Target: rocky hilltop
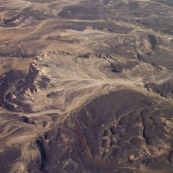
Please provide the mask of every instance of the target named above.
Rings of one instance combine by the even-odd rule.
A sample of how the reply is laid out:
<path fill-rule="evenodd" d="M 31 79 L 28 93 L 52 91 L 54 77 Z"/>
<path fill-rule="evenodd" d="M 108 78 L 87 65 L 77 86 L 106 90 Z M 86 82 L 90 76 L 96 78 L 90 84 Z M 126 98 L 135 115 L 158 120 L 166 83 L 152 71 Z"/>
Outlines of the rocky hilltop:
<path fill-rule="evenodd" d="M 0 5 L 0 117 L 0 173 L 137 173 L 173 173 L 173 35 L 173 2 L 168 0 L 45 0 L 1 0 Z"/>

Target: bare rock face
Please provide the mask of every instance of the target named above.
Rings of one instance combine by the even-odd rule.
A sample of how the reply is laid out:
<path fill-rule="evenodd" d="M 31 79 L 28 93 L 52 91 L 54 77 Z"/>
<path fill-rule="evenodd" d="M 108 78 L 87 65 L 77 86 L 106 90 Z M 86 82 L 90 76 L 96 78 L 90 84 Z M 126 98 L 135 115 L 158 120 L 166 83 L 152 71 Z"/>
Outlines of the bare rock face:
<path fill-rule="evenodd" d="M 173 16 L 173 3 L 169 0 L 153 0 L 149 1 L 133 0 L 89 0 L 85 1 L 61 0 L 22 0 L 18 1 L 8 0 L 1 0 L 0 5 L 0 31 L 1 35 L 0 42 L 0 172 L 5 173 L 111 173 L 171 173 L 173 169 L 173 89 Z"/>
<path fill-rule="evenodd" d="M 166 107 L 163 101 L 160 105 L 156 99 L 134 91 L 128 90 L 121 90 L 116 92 L 112 92 L 101 96 L 95 99 L 85 106 L 78 112 L 74 113 L 69 117 L 65 121 L 63 124 L 58 124 L 35 141 L 36 147 L 40 154 L 39 158 L 30 161 L 30 172 L 35 172 L 34 169 L 38 172 L 104 172 L 155 172 L 159 171 L 164 172 L 172 172 L 172 145 L 173 141 L 171 136 L 172 134 L 172 108 L 167 105 Z M 56 168 L 52 166 L 56 164 Z"/>
<path fill-rule="evenodd" d="M 38 71 L 35 67 L 31 65 L 29 71 L 27 75 L 25 75 L 20 71 L 10 70 L 3 75 L 0 79 L 1 83 L 1 92 L 0 90 L 1 101 L 0 105 L 8 110 L 13 111 L 25 111 L 27 112 L 32 111 L 29 104 L 27 104 L 23 103 L 24 99 L 23 94 L 28 90 L 33 93 L 37 91 L 35 84 L 34 86 L 34 81 L 37 75 L 38 75 Z"/>
<path fill-rule="evenodd" d="M 148 83 L 144 86 L 149 90 L 151 90 L 156 93 L 163 97 L 170 98 L 172 99 L 173 97 L 173 83 L 172 79 L 170 80 L 168 80 L 160 84 L 155 83 L 153 82 Z"/>

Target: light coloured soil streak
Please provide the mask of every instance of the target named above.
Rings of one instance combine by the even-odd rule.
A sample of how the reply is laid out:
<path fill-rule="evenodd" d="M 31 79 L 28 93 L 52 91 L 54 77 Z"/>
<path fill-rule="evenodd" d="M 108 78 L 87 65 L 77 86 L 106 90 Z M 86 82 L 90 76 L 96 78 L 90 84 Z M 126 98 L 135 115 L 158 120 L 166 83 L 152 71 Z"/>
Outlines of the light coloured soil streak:
<path fill-rule="evenodd" d="M 123 165 L 117 165 L 108 163 L 102 162 L 94 158 L 93 157 L 91 153 L 90 154 L 90 150 L 86 143 L 85 139 L 77 132 L 71 129 L 69 129 L 65 127 L 61 126 L 57 126 L 57 128 L 62 129 L 71 133 L 75 134 L 80 140 L 83 146 L 85 154 L 86 154 L 88 158 L 92 160 L 94 162 L 101 165 L 108 167 L 116 168 L 121 169 L 127 169 L 136 171 L 140 171 L 142 173 L 173 173 L 173 171 L 154 171 L 150 170 L 152 171 L 148 170 L 147 171 L 145 170 L 138 170 L 138 169 Z"/>
<path fill-rule="evenodd" d="M 74 112 L 77 112 L 92 100 L 102 95 L 125 89 L 133 90 L 152 98 L 159 104 L 163 102 L 165 107 L 172 107 L 173 101 L 171 98 L 165 98 L 144 88 L 145 83 L 152 82 L 159 84 L 163 83 L 173 76 L 173 71 L 166 69 L 171 67 L 173 62 L 171 58 L 173 54 L 172 43 L 173 35 L 171 35 L 159 32 L 150 26 L 152 20 L 156 19 L 155 25 L 157 25 L 157 18 L 166 20 L 171 18 L 173 7 L 167 5 L 161 2 L 157 2 L 153 0 L 124 0 L 110 1 L 106 7 L 101 5 L 102 0 L 95 4 L 93 0 L 86 1 L 88 5 L 85 5 L 85 1 L 78 1 L 60 0 L 57 2 L 53 1 L 45 3 L 37 3 L 33 0 L 27 1 L 1 0 L 0 25 L 1 39 L 0 47 L 2 63 L 0 63 L 0 74 L 4 73 L 8 68 L 28 72 L 29 63 L 33 60 L 22 60 L 22 69 L 20 60 L 8 56 L 21 56 L 21 53 L 28 51 L 28 56 L 38 55 L 38 61 L 35 59 L 33 64 L 39 72 L 39 77 L 34 81 L 38 92 L 32 93 L 28 90 L 24 95 L 24 102 L 32 107 L 32 112 L 19 111 L 21 112 L 10 111 L 0 107 L 0 113 L 5 114 L 24 116 L 34 121 L 35 125 L 2 117 L 0 122 L 0 126 L 6 125 L 0 137 L 0 151 L 3 147 L 27 143 L 21 150 L 22 152 L 21 161 L 24 165 L 30 162 L 29 158 L 32 154 L 31 149 L 27 146 L 32 140 L 33 144 L 37 138 L 50 130 L 57 129 L 61 129 L 76 136 L 80 141 L 86 155 L 92 162 L 103 166 L 118 169 L 127 169 L 127 172 L 154 173 L 172 173 L 169 171 L 157 171 L 147 170 L 147 166 L 138 169 L 133 166 L 107 163 L 95 158 L 90 151 L 91 145 L 87 145 L 86 137 L 73 130 L 59 125 Z M 112 73 L 111 63 L 121 64 L 125 65 L 127 61 L 134 62 L 139 61 L 139 64 L 120 73 Z M 80 8 L 84 6 L 88 9 L 86 13 L 90 13 L 89 8 L 94 6 L 98 6 L 98 12 L 100 17 L 94 19 L 86 18 L 88 14 L 73 9 L 75 6 Z M 135 16 L 132 10 L 122 10 L 124 5 L 131 2 L 140 6 L 142 16 Z M 151 50 L 151 44 L 147 36 L 148 34 L 153 35 L 157 41 L 157 50 Z M 46 83 L 47 86 L 42 88 L 40 82 L 42 76 L 46 76 L 51 81 Z M 149 51 L 151 60 L 142 62 L 138 57 L 138 53 L 145 57 Z M 145 15 L 145 10 L 144 6 L 147 5 L 156 9 L 149 15 Z M 165 20 L 165 26 L 158 30 L 172 28 L 171 21 L 169 25 Z M 13 165 L 15 172 L 26 172 L 21 167 L 17 168 Z M 142 21 L 149 20 L 149 26 L 138 23 L 137 20 Z M 161 65 L 161 71 L 150 62 Z M 22 16 L 13 21 L 13 17 L 16 18 L 15 13 Z M 49 114 L 55 114 L 55 120 L 53 120 Z M 19 130 L 26 127 L 31 130 L 25 131 Z M 164 58 L 163 64 L 156 60 Z M 121 32 L 120 27 L 124 27 L 125 32 Z M 44 127 L 42 123 L 43 119 L 47 123 Z M 90 57 L 85 59 L 84 57 L 89 53 Z M 62 11 L 64 16 L 57 15 Z M 110 57 L 105 58 L 108 51 Z M 16 105 L 22 110 L 22 105 Z M 169 66 L 164 62 L 168 60 Z M 134 12 L 139 12 L 134 7 Z M 97 58 L 99 53 L 102 58 Z M 122 4 L 122 9 L 118 5 Z M 69 11 L 66 11 L 66 5 Z M 126 11 L 129 16 L 125 15 Z M 158 13 L 157 8 L 160 8 Z M 38 153 L 36 146 L 36 153 Z M 20 133 L 17 132 L 18 128 Z M 28 151 L 27 155 L 25 151 Z"/>

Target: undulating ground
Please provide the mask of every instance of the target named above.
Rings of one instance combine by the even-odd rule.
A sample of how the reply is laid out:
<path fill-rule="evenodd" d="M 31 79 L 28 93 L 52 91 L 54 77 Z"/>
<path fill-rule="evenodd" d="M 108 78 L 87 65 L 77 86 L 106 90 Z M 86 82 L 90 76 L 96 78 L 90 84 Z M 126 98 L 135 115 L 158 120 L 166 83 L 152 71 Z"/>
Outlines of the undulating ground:
<path fill-rule="evenodd" d="M 0 173 L 137 173 L 173 173 L 173 2 L 169 0 L 0 0 Z"/>

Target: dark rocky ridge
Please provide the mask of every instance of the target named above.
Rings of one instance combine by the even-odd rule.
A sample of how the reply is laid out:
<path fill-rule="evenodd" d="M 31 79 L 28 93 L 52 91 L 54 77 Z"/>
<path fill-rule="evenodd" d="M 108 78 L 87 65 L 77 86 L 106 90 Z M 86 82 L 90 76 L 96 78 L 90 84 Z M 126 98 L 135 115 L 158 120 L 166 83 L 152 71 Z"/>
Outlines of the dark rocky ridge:
<path fill-rule="evenodd" d="M 140 63 L 136 61 L 131 61 L 127 60 L 127 62 L 125 64 L 121 63 L 116 62 L 118 63 L 111 63 L 111 68 L 112 72 L 117 73 L 122 73 L 124 69 L 126 72 L 126 70 L 131 69 Z"/>
<path fill-rule="evenodd" d="M 149 90 L 151 90 L 156 93 L 164 97 L 169 98 L 173 98 L 173 82 L 171 79 L 169 82 L 169 80 L 161 84 L 157 84 L 152 82 L 150 83 L 148 83 L 144 86 Z"/>
<path fill-rule="evenodd" d="M 11 168 L 11 164 L 13 164 L 21 155 L 21 151 L 19 147 L 12 147 L 14 148 L 8 147 L 5 151 L 0 153 L 0 165 L 1 171 L 2 173 L 9 172 Z"/>
<path fill-rule="evenodd" d="M 24 98 L 23 95 L 28 89 L 33 93 L 34 92 L 36 92 L 36 87 L 35 89 L 34 81 L 38 74 L 38 70 L 32 65 L 30 65 L 30 67 L 29 71 L 27 75 L 24 74 L 20 71 L 10 70 L 2 75 L 1 74 L 0 81 L 0 95 L 1 99 L 0 101 L 0 105 L 8 110 L 18 112 L 23 111 L 27 112 L 31 112 L 31 110 L 30 105 L 23 103 Z"/>
<path fill-rule="evenodd" d="M 156 38 L 152 35 L 148 35 L 149 40 L 151 44 L 151 49 L 154 50 L 156 46 L 157 42 Z"/>
<path fill-rule="evenodd" d="M 164 105 L 158 105 L 156 101 L 142 94 L 128 90 L 123 90 L 101 96 L 92 101 L 78 112 L 70 116 L 64 123 L 64 125 L 59 125 L 53 129 L 45 133 L 43 138 L 37 142 L 41 154 L 40 171 L 49 173 L 62 172 L 69 172 L 67 173 L 87 171 L 95 173 L 116 172 L 120 173 L 133 172 L 148 172 L 152 171 L 171 172 L 173 168 L 172 166 L 173 152 L 172 148 L 173 142 L 171 135 L 172 132 L 168 130 L 170 126 L 165 122 L 172 121 L 172 109 L 164 108 Z M 142 165 L 146 167 L 146 170 L 139 170 Z M 116 168 L 116 166 L 124 166 L 127 168 Z M 169 147 L 163 154 L 161 153 L 165 148 Z M 137 170 L 131 170 L 130 168 L 133 168 Z M 87 153 L 91 151 L 91 155 Z M 56 164 L 56 168 L 52 166 Z M 30 171 L 36 167 L 35 165 Z"/>
<path fill-rule="evenodd" d="M 173 73 L 173 39 L 172 35 L 173 21 L 172 2 L 168 0 L 158 0 L 144 1 L 128 0 L 124 1 L 120 0 L 113 1 L 107 0 L 62 1 L 50 0 L 23 0 L 19 1 L 4 0 L 0 1 L 0 29 L 1 33 L 0 46 L 0 172 L 5 173 L 104 173 L 156 173 L 170 173 L 173 169 L 173 140 L 172 136 L 173 130 L 173 116 L 172 111 L 173 83 L 171 77 Z M 25 65 L 19 62 L 26 61 Z M 27 63 L 29 68 L 24 67 Z M 88 102 L 91 98 L 95 99 Z"/>

